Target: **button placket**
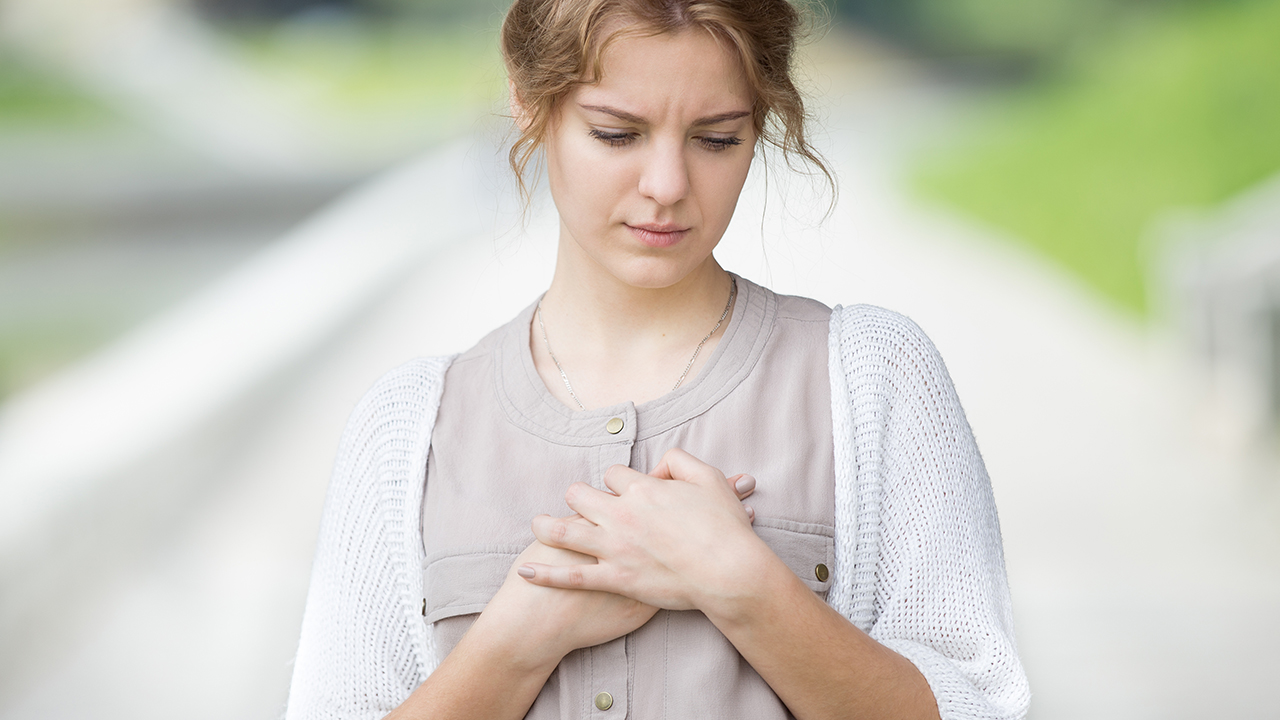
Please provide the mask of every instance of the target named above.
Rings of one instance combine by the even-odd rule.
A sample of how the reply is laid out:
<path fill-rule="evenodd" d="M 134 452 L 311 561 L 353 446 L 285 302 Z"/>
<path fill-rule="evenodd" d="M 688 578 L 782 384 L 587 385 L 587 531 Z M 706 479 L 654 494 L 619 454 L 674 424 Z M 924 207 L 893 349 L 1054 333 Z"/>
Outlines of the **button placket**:
<path fill-rule="evenodd" d="M 603 419 L 597 420 L 600 436 L 605 442 L 598 446 L 596 476 L 592 478 L 592 485 L 600 489 L 608 491 L 603 479 L 604 472 L 613 465 L 618 464 L 630 467 L 632 462 L 632 452 L 636 436 L 637 426 L 635 410 L 633 405 L 628 403 L 622 411 Z"/>
<path fill-rule="evenodd" d="M 618 720 L 627 716 L 629 702 L 628 689 L 628 668 L 626 648 L 626 636 L 592 648 L 591 663 L 592 667 L 591 678 L 593 685 L 584 689 L 588 695 L 588 704 L 592 720 Z"/>
<path fill-rule="evenodd" d="M 629 667 L 625 636 L 591 648 L 591 686 L 583 688 L 587 707 L 593 720 L 620 720 L 628 715 L 629 703 Z M 603 481 L 604 472 L 613 465 L 619 464 L 630 467 L 637 428 L 634 405 L 628 403 L 624 410 L 602 420 L 600 426 L 601 437 L 607 441 L 599 446 L 597 476 L 592 482 L 607 491 Z"/>

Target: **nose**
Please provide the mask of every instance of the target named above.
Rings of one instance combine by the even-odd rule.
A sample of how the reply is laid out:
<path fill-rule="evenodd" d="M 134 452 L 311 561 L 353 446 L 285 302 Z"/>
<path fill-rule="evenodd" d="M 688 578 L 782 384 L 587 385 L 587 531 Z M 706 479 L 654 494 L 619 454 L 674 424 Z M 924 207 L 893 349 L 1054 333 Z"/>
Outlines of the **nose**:
<path fill-rule="evenodd" d="M 690 191 L 689 175 L 683 142 L 654 143 L 641 171 L 638 190 L 644 196 L 650 198 L 664 206 L 670 206 L 687 197 Z"/>

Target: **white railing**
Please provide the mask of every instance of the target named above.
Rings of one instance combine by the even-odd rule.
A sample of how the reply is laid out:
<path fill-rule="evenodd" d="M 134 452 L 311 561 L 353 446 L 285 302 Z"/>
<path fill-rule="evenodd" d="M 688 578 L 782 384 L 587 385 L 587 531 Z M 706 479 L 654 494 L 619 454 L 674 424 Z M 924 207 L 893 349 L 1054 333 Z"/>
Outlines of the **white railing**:
<path fill-rule="evenodd" d="M 179 514 L 200 488 L 157 460 L 168 455 L 188 455 L 238 421 L 236 414 L 272 380 L 299 364 L 438 251 L 461 240 L 493 232 L 498 198 L 511 196 L 509 184 L 496 172 L 500 153 L 488 140 L 456 143 L 388 173 L 330 206 L 202 293 L 57 376 L 17 396 L 0 409 L 0 648 L 0 678 L 23 661 L 23 648 L 36 643 L 61 606 L 83 600 L 85 590 L 147 541 L 138 528 Z"/>

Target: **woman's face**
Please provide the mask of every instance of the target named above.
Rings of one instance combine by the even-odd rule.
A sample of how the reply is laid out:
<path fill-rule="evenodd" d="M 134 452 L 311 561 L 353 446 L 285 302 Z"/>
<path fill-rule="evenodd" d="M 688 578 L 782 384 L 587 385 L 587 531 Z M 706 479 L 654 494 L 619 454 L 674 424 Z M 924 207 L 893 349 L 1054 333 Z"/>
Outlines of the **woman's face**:
<path fill-rule="evenodd" d="M 661 288 L 672 286 L 709 261 L 730 220 L 750 166 L 756 139 L 751 120 L 752 98 L 735 55 L 704 30 L 689 29 L 676 34 L 620 38 L 604 52 L 600 83 L 580 86 L 564 99 L 554 115 L 546 145 L 550 189 L 561 219 L 561 257 L 588 271 L 601 270 L 634 287 Z"/>

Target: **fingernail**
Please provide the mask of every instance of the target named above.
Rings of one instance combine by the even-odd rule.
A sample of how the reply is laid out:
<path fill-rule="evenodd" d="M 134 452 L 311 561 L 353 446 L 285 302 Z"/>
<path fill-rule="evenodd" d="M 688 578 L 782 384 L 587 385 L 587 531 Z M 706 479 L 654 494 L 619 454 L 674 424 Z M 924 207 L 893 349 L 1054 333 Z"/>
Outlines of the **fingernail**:
<path fill-rule="evenodd" d="M 749 520 L 754 521 L 755 517 L 755 513 L 754 509 L 750 506 L 744 506 L 746 512 L 749 518 Z"/>
<path fill-rule="evenodd" d="M 517 569 L 517 574 L 522 577 L 528 579 L 532 579 L 536 574 L 534 569 L 528 566 L 523 565 Z"/>
<path fill-rule="evenodd" d="M 756 479 L 749 475 L 743 475 L 735 484 L 735 489 L 740 494 L 746 494 L 755 488 L 756 484 Z"/>

